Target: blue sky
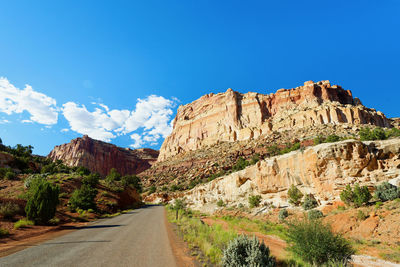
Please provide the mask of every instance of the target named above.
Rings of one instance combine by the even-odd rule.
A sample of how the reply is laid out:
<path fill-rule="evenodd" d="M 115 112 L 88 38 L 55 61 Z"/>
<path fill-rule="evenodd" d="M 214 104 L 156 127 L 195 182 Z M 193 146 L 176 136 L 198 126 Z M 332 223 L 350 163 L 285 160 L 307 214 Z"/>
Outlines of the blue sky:
<path fill-rule="evenodd" d="M 268 94 L 282 88 L 296 87 L 308 80 L 327 80 L 351 90 L 367 106 L 382 111 L 389 117 L 400 117 L 399 105 L 400 49 L 400 0 L 368 1 L 202 1 L 8 1 L 2 3 L 0 25 L 0 84 L 0 136 L 5 144 L 12 145 L 19 143 L 33 145 L 35 153 L 46 155 L 56 145 L 68 142 L 84 133 L 124 147 L 159 147 L 170 130 L 169 123 L 173 118 L 179 105 L 188 103 L 210 92 L 222 92 L 229 88 L 242 92 L 254 91 Z"/>

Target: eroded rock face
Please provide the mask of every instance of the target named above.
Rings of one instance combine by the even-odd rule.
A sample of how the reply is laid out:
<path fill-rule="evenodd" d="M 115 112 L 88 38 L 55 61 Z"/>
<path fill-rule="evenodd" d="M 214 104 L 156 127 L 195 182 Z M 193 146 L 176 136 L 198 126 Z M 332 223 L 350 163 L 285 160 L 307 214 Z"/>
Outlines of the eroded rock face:
<path fill-rule="evenodd" d="M 242 94 L 229 89 L 224 93 L 206 95 L 191 103 L 180 107 L 174 120 L 173 132 L 165 140 L 160 151 L 159 162 L 185 151 L 194 150 L 223 141 L 239 141 L 258 138 L 259 136 L 269 134 L 274 131 L 281 131 L 323 124 L 339 124 L 344 123 L 352 125 L 370 124 L 383 127 L 391 127 L 390 121 L 380 112 L 364 107 L 358 98 L 353 98 L 351 92 L 336 85 L 331 86 L 328 80 L 316 83 L 309 81 L 302 86 L 292 89 L 280 89 L 274 94 L 265 95 L 256 93 L 251 93 Z"/>
<path fill-rule="evenodd" d="M 216 202 L 221 199 L 228 205 L 248 204 L 247 198 L 251 195 L 261 195 L 265 202 L 269 202 L 277 206 L 287 206 L 287 190 L 294 183 L 304 194 L 309 193 L 313 194 L 321 204 L 337 199 L 346 185 L 358 183 L 361 185 L 374 186 L 383 181 L 391 180 L 392 183 L 398 184 L 400 180 L 400 139 L 390 139 L 392 140 L 363 142 L 350 140 L 334 143 L 327 143 L 308 148 L 303 151 L 297 151 L 267 159 L 245 169 L 217 179 L 206 184 L 200 185 L 185 193 L 185 197 L 192 208 L 212 212 L 216 206 Z"/>
<path fill-rule="evenodd" d="M 57 146 L 47 156 L 53 160 L 62 160 L 67 166 L 83 166 L 87 168 L 92 172 L 96 172 L 103 176 L 107 175 L 112 168 L 115 168 L 121 175 L 133 174 L 137 174 L 149 168 L 157 159 L 159 153 L 155 150 L 145 148 L 133 150 L 127 148 L 123 148 L 107 143 L 89 138 L 87 135 L 82 138 L 73 139 L 70 143 Z"/>

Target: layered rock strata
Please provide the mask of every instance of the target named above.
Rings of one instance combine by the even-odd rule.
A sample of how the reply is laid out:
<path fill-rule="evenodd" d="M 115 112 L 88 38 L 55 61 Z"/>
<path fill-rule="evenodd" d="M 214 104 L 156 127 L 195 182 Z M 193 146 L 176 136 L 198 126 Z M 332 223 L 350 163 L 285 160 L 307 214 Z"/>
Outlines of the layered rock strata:
<path fill-rule="evenodd" d="M 216 202 L 221 199 L 227 206 L 240 204 L 248 205 L 248 197 L 252 195 L 261 195 L 264 201 L 281 207 L 288 205 L 287 196 L 287 190 L 294 183 L 304 194 L 309 193 L 314 195 L 321 205 L 338 198 L 340 193 L 346 185 L 358 183 L 361 185 L 374 186 L 387 179 L 398 186 L 400 179 L 400 139 L 392 139 L 383 141 L 363 142 L 352 140 L 322 144 L 308 148 L 303 151 L 297 151 L 260 161 L 256 164 L 245 169 L 216 179 L 206 184 L 202 184 L 184 194 L 190 208 L 211 212 L 217 207 Z"/>
<path fill-rule="evenodd" d="M 316 83 L 309 81 L 302 86 L 292 89 L 280 89 L 276 93 L 267 95 L 255 93 L 242 94 L 229 89 L 224 93 L 206 95 L 191 103 L 180 107 L 173 122 L 173 131 L 165 140 L 160 151 L 159 161 L 186 151 L 194 150 L 223 141 L 239 141 L 257 138 L 262 135 L 266 135 L 273 132 L 324 124 L 339 124 L 344 123 L 352 125 L 369 124 L 382 127 L 391 127 L 390 121 L 381 112 L 370 109 L 362 105 L 360 100 L 353 97 L 351 92 L 336 85 L 330 85 L 329 81 L 321 81 Z"/>
<path fill-rule="evenodd" d="M 92 172 L 96 172 L 103 176 L 107 175 L 113 167 L 122 175 L 137 174 L 151 167 L 151 166 L 157 159 L 159 153 L 155 150 L 143 148 L 134 150 L 127 148 L 116 147 L 115 145 L 92 139 L 85 135 L 83 138 L 72 139 L 70 143 L 57 146 L 51 151 L 48 157 L 54 161 L 57 160 L 62 160 L 67 166 L 83 166 L 87 168 Z"/>

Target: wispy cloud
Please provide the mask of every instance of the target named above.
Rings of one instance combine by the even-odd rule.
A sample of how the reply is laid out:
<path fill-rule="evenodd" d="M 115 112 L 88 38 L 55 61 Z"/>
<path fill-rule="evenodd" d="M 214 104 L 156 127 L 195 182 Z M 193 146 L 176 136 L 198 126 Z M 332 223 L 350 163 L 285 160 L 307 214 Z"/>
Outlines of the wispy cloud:
<path fill-rule="evenodd" d="M 41 124 L 50 125 L 56 124 L 58 120 L 58 114 L 56 106 L 56 100 L 42 93 L 36 91 L 29 85 L 25 85 L 25 88 L 21 90 L 17 88 L 4 77 L 0 77 L 0 111 L 9 115 L 26 111 L 30 114 L 30 121 L 36 122 Z"/>

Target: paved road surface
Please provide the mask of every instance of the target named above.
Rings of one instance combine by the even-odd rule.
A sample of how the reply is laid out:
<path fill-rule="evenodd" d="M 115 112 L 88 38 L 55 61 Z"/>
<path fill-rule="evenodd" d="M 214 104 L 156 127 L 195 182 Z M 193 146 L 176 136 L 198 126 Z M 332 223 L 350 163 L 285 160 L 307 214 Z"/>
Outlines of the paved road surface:
<path fill-rule="evenodd" d="M 94 266 L 98 267 L 103 266 L 114 266 L 163 267 L 176 266 L 176 264 L 169 241 L 165 224 L 164 215 L 164 207 L 160 206 L 147 206 L 147 207 L 129 212 L 113 218 L 103 219 L 95 223 L 73 232 L 38 245 L 26 249 L 6 257 L 0 258 L 0 266 L 55 266 L 59 267 L 66 266 Z"/>

